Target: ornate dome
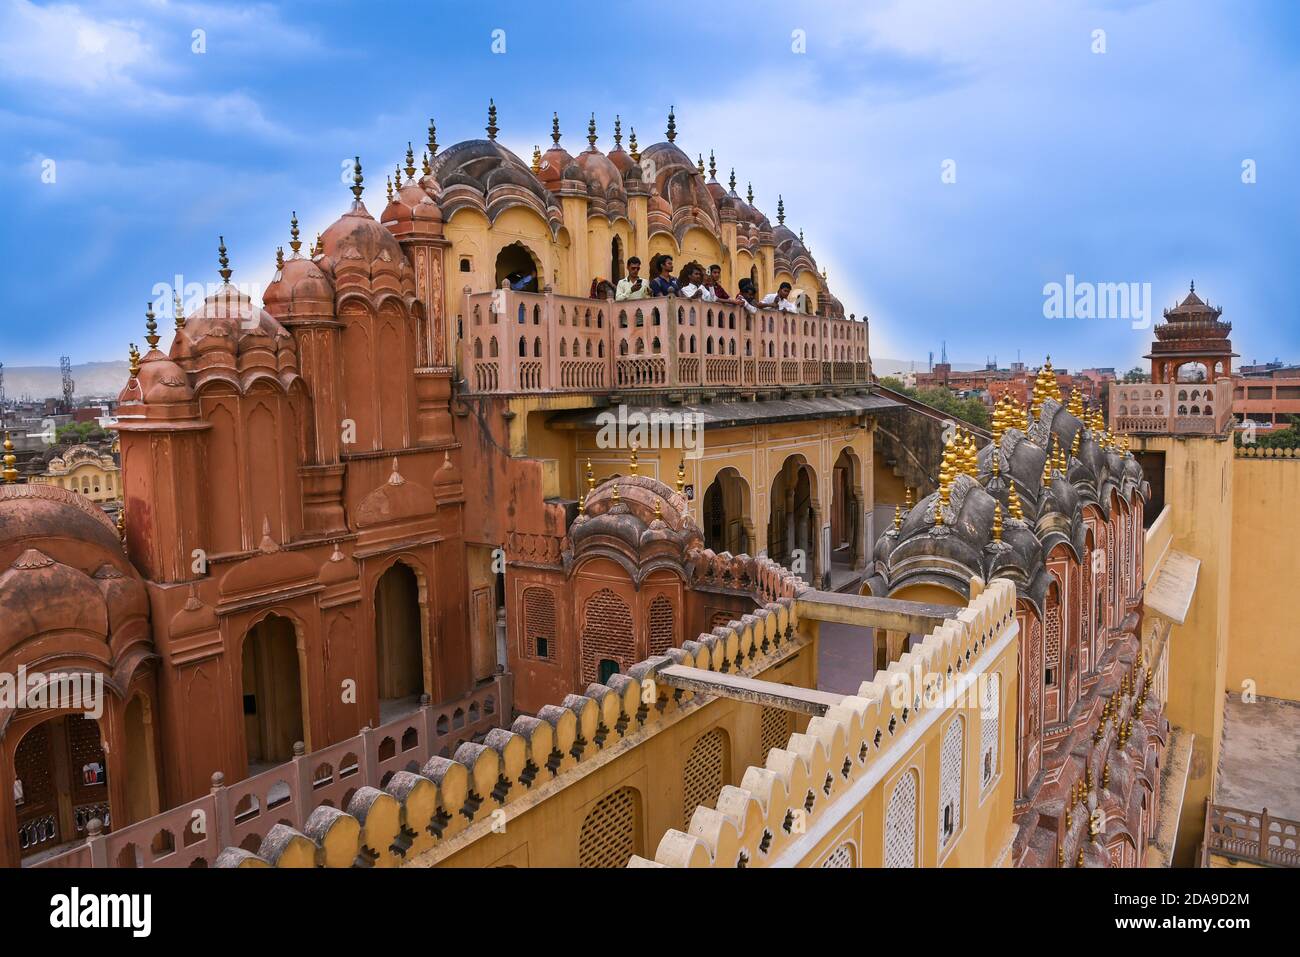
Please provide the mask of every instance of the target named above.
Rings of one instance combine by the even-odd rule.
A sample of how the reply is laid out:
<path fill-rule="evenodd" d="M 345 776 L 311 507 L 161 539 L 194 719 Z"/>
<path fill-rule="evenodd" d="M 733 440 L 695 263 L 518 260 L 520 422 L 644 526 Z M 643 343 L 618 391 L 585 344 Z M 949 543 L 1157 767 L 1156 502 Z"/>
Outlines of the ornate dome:
<path fill-rule="evenodd" d="M 433 159 L 431 176 L 440 186 L 439 202 L 443 219 L 448 221 L 460 209 L 467 207 L 478 209 L 492 222 L 506 209 L 520 205 L 530 207 L 556 230 L 563 216 L 546 186 L 520 158 L 494 140 L 469 140 L 452 146 Z M 555 169 L 562 170 L 573 158 L 565 154 L 553 157 Z M 543 172 L 548 170 L 544 161 Z"/>
<path fill-rule="evenodd" d="M 30 548 L 17 557 L 0 577 L 0 659 L 27 640 L 44 634 L 71 632 L 106 640 L 108 633 L 108 614 L 104 598 L 90 577 L 75 567 L 56 561 L 39 549 Z"/>
<path fill-rule="evenodd" d="M 53 540 L 61 540 L 76 545 L 84 544 L 121 557 L 121 543 L 115 527 L 103 510 L 78 493 L 52 485 L 34 484 L 0 485 L 0 544 L 0 561 L 12 561 L 17 549 L 34 545 L 63 558 L 63 553 L 49 543 Z"/>
<path fill-rule="evenodd" d="M 570 566 L 592 550 L 622 563 L 637 579 L 653 567 L 666 563 L 680 565 L 690 552 L 703 548 L 703 535 L 687 511 L 688 503 L 683 494 L 675 492 L 663 483 L 650 477 L 634 475 L 609 479 L 591 491 L 584 500 L 584 510 L 571 525 L 563 547 L 566 564 Z"/>

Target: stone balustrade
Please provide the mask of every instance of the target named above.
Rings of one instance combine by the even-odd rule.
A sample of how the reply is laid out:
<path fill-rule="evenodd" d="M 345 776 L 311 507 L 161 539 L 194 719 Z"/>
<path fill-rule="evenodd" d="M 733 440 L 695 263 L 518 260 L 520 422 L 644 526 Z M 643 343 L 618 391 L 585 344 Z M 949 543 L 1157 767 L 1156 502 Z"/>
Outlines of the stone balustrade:
<path fill-rule="evenodd" d="M 471 393 L 604 392 L 637 389 L 732 388 L 868 384 L 870 376 L 866 322 L 763 309 L 752 314 L 741 305 L 665 297 L 622 302 L 508 290 L 474 293 L 467 286 L 462 321 L 462 369 Z"/>
<path fill-rule="evenodd" d="M 389 787 L 396 778 L 433 761 L 444 762 L 474 737 L 491 733 L 512 710 L 511 677 L 505 674 L 458 701 L 440 705 L 423 704 L 416 712 L 309 754 L 299 753 L 289 762 L 228 786 L 218 773 L 208 794 L 137 823 L 105 833 L 101 827 L 91 827 L 86 842 L 32 867 L 202 867 L 216 864 L 224 847 L 234 847 L 241 863 L 252 859 L 247 847 L 262 848 L 269 839 L 276 848 L 285 831 L 312 833 L 312 823 L 328 816 L 333 842 L 350 827 L 337 824 L 338 809 L 373 805 L 375 791 Z M 301 850 L 301 842 L 285 845 Z"/>

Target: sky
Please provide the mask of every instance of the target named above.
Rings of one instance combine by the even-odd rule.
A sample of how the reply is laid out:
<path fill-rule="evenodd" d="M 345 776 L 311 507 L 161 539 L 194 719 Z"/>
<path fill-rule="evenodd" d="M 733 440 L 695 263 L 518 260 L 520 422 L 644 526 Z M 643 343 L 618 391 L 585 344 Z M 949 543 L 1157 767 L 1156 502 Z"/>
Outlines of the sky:
<path fill-rule="evenodd" d="M 382 209 L 384 177 L 435 117 L 440 145 L 483 136 L 489 96 L 498 106 L 499 140 L 528 161 L 534 144 L 548 144 L 552 110 L 558 112 L 569 151 L 583 148 L 590 113 L 608 150 L 615 113 L 644 147 L 663 139 L 668 107 L 675 107 L 679 145 L 691 155 L 715 151 L 722 181 L 731 167 L 773 221 L 778 194 L 847 311 L 869 316 L 872 355 L 922 360 L 944 348 L 953 363 L 1051 359 L 1057 368 L 1142 365 L 1154 321 L 1195 282 L 1198 294 L 1224 309 L 1241 360 L 1300 360 L 1296 281 L 1300 220 L 1300 2 L 1258 0 L 939 0 L 624 4 L 452 2 L 253 4 L 142 0 L 73 4 L 0 0 L 0 303 L 0 362 L 13 367 L 126 358 L 128 341 L 141 342 L 144 307 L 161 285 L 217 281 L 217 236 L 224 236 L 237 281 L 264 288 L 295 209 L 308 242 L 348 207 L 341 164 L 361 154 L 371 212 Z M 1049 314 L 1049 284 L 1136 284 L 1135 306 L 1100 318 Z"/>

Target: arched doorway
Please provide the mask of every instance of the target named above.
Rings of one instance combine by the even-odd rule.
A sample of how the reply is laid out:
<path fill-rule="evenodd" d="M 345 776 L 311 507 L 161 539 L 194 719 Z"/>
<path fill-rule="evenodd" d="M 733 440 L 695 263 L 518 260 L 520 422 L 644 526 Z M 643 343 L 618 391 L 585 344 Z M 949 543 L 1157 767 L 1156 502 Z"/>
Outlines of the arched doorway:
<path fill-rule="evenodd" d="M 518 287 L 519 291 L 538 292 L 540 288 L 539 282 L 540 264 L 528 249 L 521 243 L 516 242 L 502 248 L 497 256 L 495 266 L 495 288 L 499 289 L 504 280 L 509 280 L 512 288 Z"/>
<path fill-rule="evenodd" d="M 419 697 L 424 691 L 424 663 L 419 581 L 411 567 L 399 561 L 386 570 L 377 582 L 375 590 L 375 628 L 378 695 L 382 722 L 417 707 Z"/>
<path fill-rule="evenodd" d="M 67 714 L 43 722 L 30 729 L 19 742 L 14 755 L 14 793 L 3 797 L 13 800 L 16 806 L 20 857 L 24 859 L 47 854 L 69 843 L 85 839 L 88 822 L 98 817 L 107 831 L 112 825 L 109 801 L 107 763 L 97 722 L 80 714 Z"/>
<path fill-rule="evenodd" d="M 770 514 L 768 526 L 768 555 L 811 584 L 819 584 L 821 575 L 818 533 L 819 516 L 814 495 L 816 474 L 800 455 L 788 457 L 771 485 Z"/>
<path fill-rule="evenodd" d="M 831 513 L 831 565 L 832 575 L 837 569 L 848 573 L 863 566 L 865 556 L 865 506 L 862 500 L 861 474 L 856 457 L 846 447 L 839 454 L 833 467 Z"/>
<path fill-rule="evenodd" d="M 753 535 L 752 522 L 749 515 L 749 502 L 750 494 L 748 485 L 735 468 L 728 467 L 720 471 L 705 493 L 703 504 L 704 537 L 706 546 L 716 552 L 729 552 L 734 555 L 749 554 Z"/>
<path fill-rule="evenodd" d="M 622 243 L 620 237 L 614 236 L 611 241 L 610 281 L 616 283 L 623 278 L 624 259 L 623 254 Z"/>
<path fill-rule="evenodd" d="M 305 740 L 298 651 L 293 621 L 272 613 L 254 625 L 245 636 L 242 652 L 243 709 L 249 773 L 290 760 L 294 743 Z"/>

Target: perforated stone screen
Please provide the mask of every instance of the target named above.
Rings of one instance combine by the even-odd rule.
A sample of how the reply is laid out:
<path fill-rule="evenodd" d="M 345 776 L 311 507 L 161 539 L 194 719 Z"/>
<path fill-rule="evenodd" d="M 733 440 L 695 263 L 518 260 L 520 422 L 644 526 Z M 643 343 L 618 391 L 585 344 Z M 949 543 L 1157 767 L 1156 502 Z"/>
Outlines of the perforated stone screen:
<path fill-rule="evenodd" d="M 701 736 L 693 746 L 683 771 L 683 830 L 688 829 L 693 812 L 700 805 L 714 807 L 725 781 L 726 736 L 724 731 L 715 728 Z"/>
<path fill-rule="evenodd" d="M 593 806 L 584 820 L 580 833 L 579 866 L 590 868 L 616 868 L 626 866 L 632 855 L 637 853 L 638 802 L 636 791 L 629 787 L 622 787 L 605 796 Z"/>

